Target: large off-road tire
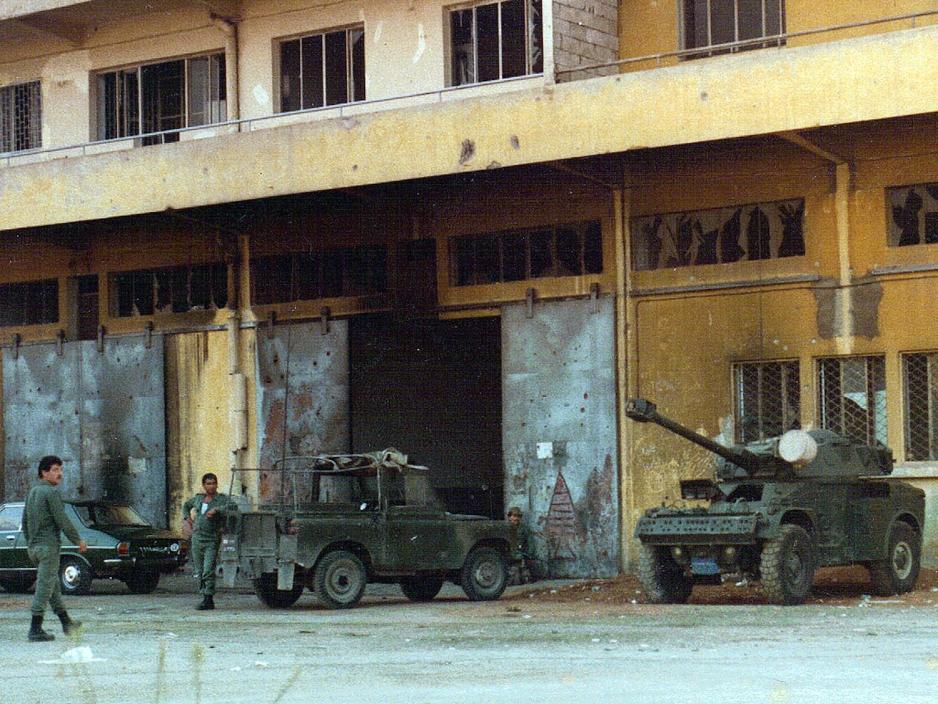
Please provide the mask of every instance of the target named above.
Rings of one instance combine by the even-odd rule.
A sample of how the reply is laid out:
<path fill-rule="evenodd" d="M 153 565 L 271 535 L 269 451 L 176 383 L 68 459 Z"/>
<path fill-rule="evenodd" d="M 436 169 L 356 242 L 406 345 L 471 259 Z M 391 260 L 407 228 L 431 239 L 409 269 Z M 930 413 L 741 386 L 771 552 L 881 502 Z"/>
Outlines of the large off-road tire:
<path fill-rule="evenodd" d="M 872 562 L 868 565 L 874 593 L 881 596 L 888 596 L 904 593 L 912 590 L 918 577 L 920 565 L 922 538 L 920 534 L 906 523 L 896 522 L 890 530 L 887 556 L 884 560 Z"/>
<path fill-rule="evenodd" d="M 780 526 L 778 538 L 766 541 L 762 549 L 760 567 L 762 590 L 771 603 L 786 605 L 796 605 L 804 602 L 811 590 L 816 563 L 816 557 L 812 538 L 806 530 L 800 526 L 787 524 Z"/>
<path fill-rule="evenodd" d="M 86 563 L 77 557 L 62 557 L 60 562 L 59 575 L 61 593 L 65 595 L 80 595 L 89 593 L 93 577 L 92 568 Z"/>
<path fill-rule="evenodd" d="M 667 547 L 653 546 L 643 544 L 640 549 L 638 565 L 638 578 L 645 592 L 647 598 L 651 603 L 662 604 L 686 603 L 692 592 L 693 586 L 693 580 L 685 574 L 683 569 L 672 557 Z"/>
<path fill-rule="evenodd" d="M 27 593 L 34 583 L 36 578 L 35 574 L 27 574 L 8 577 L 0 578 L 0 586 L 7 592 L 16 594 Z"/>
<path fill-rule="evenodd" d="M 130 575 L 125 581 L 126 585 L 131 592 L 135 594 L 150 594 L 157 588 L 160 578 L 160 572 L 153 570 L 137 570 Z"/>
<path fill-rule="evenodd" d="M 467 597 L 473 601 L 496 600 L 501 596 L 507 586 L 508 580 L 508 567 L 503 553 L 498 549 L 491 547 L 477 547 L 470 551 L 464 563 L 460 576 L 460 583 Z"/>
<path fill-rule="evenodd" d="M 348 550 L 334 550 L 321 558 L 316 566 L 314 574 L 314 582 L 316 594 L 321 603 L 328 608 L 337 609 L 351 608 L 361 600 L 367 583 L 367 572 L 360 558 Z"/>
<path fill-rule="evenodd" d="M 441 590 L 443 583 L 442 577 L 436 576 L 417 577 L 405 578 L 400 581 L 400 586 L 403 593 L 410 601 L 423 602 L 433 600 Z"/>
<path fill-rule="evenodd" d="M 289 590 L 277 590 L 277 575 L 273 573 L 266 573 L 253 580 L 255 594 L 262 603 L 271 608 L 286 608 L 294 605 L 303 592 L 304 584 L 301 579 L 295 579 L 293 588 Z"/>

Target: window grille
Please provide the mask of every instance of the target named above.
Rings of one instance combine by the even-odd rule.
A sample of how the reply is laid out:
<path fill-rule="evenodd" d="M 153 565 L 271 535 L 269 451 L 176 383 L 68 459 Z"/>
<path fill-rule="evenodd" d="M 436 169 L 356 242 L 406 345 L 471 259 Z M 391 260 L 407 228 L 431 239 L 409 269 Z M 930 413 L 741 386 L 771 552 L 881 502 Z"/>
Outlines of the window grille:
<path fill-rule="evenodd" d="M 57 279 L 5 284 L 0 285 L 0 326 L 13 326 L 57 323 L 59 319 L 59 288 Z"/>
<path fill-rule="evenodd" d="M 456 86 L 491 81 L 543 72 L 541 0 L 507 0 L 503 2 L 487 3 L 450 11 L 450 51 L 451 55 L 450 84 Z"/>
<path fill-rule="evenodd" d="M 325 33 L 320 33 L 281 42 L 280 47 L 280 111 L 285 112 L 362 101 L 366 96 L 365 67 L 365 38 L 362 26 Z"/>
<path fill-rule="evenodd" d="M 905 246 L 938 243 L 938 182 L 887 189 L 887 201 L 889 216 L 888 228 L 889 232 L 889 246 Z"/>
<path fill-rule="evenodd" d="M 41 110 L 41 88 L 39 80 L 0 88 L 0 153 L 8 153 L 42 148 L 41 127 L 42 123 Z"/>
<path fill-rule="evenodd" d="M 294 253 L 273 256 L 252 258 L 251 271 L 252 305 L 264 305 L 325 298 L 364 296 L 386 293 L 388 289 L 387 247 L 360 247 L 340 250 Z"/>
<path fill-rule="evenodd" d="M 755 362 L 734 364 L 733 369 L 735 392 L 735 433 L 737 442 L 744 443 L 774 437 L 800 425 L 800 365 L 798 361 L 782 361 L 778 362 Z"/>
<path fill-rule="evenodd" d="M 867 357 L 831 358 L 818 360 L 818 373 L 819 413 L 821 426 L 858 442 L 873 445 L 878 442 L 885 445 L 887 440 L 887 423 L 884 356 L 869 356 Z"/>
<path fill-rule="evenodd" d="M 222 263 L 130 271 L 111 274 L 111 308 L 113 316 L 124 317 L 162 313 L 180 313 L 198 310 L 211 310 L 225 307 L 227 303 L 227 266 Z"/>
<path fill-rule="evenodd" d="M 785 0 L 683 0 L 684 49 L 699 48 L 785 34 Z M 771 42 L 758 43 L 738 48 L 702 52 L 692 58 L 784 44 L 784 40 L 775 40 Z"/>
<path fill-rule="evenodd" d="M 918 461 L 938 459 L 938 353 L 918 353 L 903 355 L 903 368 L 905 415 L 905 455 L 907 460 Z"/>

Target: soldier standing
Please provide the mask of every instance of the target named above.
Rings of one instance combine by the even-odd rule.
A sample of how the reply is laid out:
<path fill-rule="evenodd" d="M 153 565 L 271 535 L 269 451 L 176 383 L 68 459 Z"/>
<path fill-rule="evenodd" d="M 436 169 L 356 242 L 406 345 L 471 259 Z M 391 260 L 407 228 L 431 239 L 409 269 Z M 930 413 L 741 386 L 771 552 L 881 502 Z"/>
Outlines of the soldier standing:
<path fill-rule="evenodd" d="M 184 517 L 192 521 L 191 552 L 194 576 L 199 580 L 199 590 L 202 600 L 196 608 L 200 610 L 214 610 L 215 573 L 221 535 L 227 516 L 237 515 L 237 507 L 226 494 L 218 493 L 218 481 L 215 473 L 206 473 L 202 478 L 203 493 L 197 494 L 185 502 L 183 507 Z"/>
<path fill-rule="evenodd" d="M 49 455 L 40 460 L 37 473 L 40 481 L 32 487 L 26 498 L 22 530 L 27 541 L 29 559 L 37 568 L 37 580 L 31 608 L 32 618 L 28 641 L 54 641 L 54 636 L 41 628 L 47 604 L 59 618 L 65 634 L 70 635 L 80 627 L 82 623 L 70 619 L 62 601 L 59 576 L 60 554 L 60 535 L 63 531 L 67 537 L 83 554 L 88 548 L 65 513 L 62 499 L 56 488 L 62 480 L 62 459 Z"/>
<path fill-rule="evenodd" d="M 524 583 L 535 580 L 535 558 L 530 529 L 522 523 L 523 513 L 519 507 L 513 506 L 507 511 L 507 518 L 510 528 L 509 536 L 511 553 L 511 558 L 518 567 L 518 581 Z"/>

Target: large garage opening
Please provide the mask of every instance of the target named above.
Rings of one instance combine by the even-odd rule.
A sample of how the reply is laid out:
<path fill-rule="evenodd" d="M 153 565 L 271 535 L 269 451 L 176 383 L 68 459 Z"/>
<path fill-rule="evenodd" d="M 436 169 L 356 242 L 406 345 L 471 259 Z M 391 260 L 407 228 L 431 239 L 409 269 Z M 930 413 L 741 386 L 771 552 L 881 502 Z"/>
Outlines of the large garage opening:
<path fill-rule="evenodd" d="M 360 316 L 349 320 L 351 448 L 357 453 L 393 446 L 408 454 L 412 463 L 430 466 L 432 481 L 449 511 L 501 517 L 503 510 L 502 424 L 500 319 L 496 317 L 449 320 L 425 319 L 402 319 L 393 315 Z"/>

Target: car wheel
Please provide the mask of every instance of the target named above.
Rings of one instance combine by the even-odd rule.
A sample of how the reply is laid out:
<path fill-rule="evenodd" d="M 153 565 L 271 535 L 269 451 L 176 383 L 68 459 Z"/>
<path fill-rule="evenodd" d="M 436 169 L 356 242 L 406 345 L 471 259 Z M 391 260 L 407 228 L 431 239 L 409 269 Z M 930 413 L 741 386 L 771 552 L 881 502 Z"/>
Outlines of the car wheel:
<path fill-rule="evenodd" d="M 61 560 L 59 571 L 60 586 L 62 594 L 73 595 L 87 594 L 90 590 L 93 574 L 90 566 L 78 558 L 66 557 Z"/>
<path fill-rule="evenodd" d="M 18 576 L 0 578 L 0 586 L 7 592 L 16 594 L 27 593 L 35 582 L 35 575 L 16 575 Z"/>
<path fill-rule="evenodd" d="M 781 525 L 778 538 L 766 541 L 761 554 L 760 568 L 763 592 L 771 603 L 787 605 L 794 605 L 803 603 L 811 589 L 816 562 L 812 538 L 800 525 Z"/>
<path fill-rule="evenodd" d="M 314 583 L 317 596 L 321 603 L 328 608 L 349 608 L 357 604 L 362 597 L 367 581 L 367 574 L 363 563 L 354 553 L 344 550 L 335 550 L 322 557 L 316 566 L 314 574 Z"/>
<path fill-rule="evenodd" d="M 506 561 L 502 552 L 492 547 L 477 547 L 472 550 L 467 557 L 463 566 L 460 577 L 460 583 L 467 597 L 473 601 L 495 600 L 499 598 L 506 588 L 508 580 L 508 570 Z"/>
<path fill-rule="evenodd" d="M 273 608 L 287 608 L 296 603 L 303 591 L 304 585 L 302 579 L 295 579 L 293 588 L 289 590 L 277 590 L 277 575 L 273 573 L 265 573 L 253 581 L 255 593 L 260 601 L 267 606 Z"/>
<path fill-rule="evenodd" d="M 135 594 L 147 594 L 151 593 L 157 588 L 160 578 L 160 572 L 149 570 L 140 570 L 132 573 L 125 583 L 130 591 Z"/>
<path fill-rule="evenodd" d="M 662 547 L 642 544 L 640 548 L 637 575 L 649 602 L 657 604 L 673 604 L 686 603 L 693 591 L 693 580 L 685 574 L 683 568 L 675 561 L 666 547 Z"/>
<path fill-rule="evenodd" d="M 429 576 L 425 577 L 413 577 L 400 580 L 400 586 L 403 593 L 410 601 L 423 602 L 433 600 L 441 590 L 443 583 L 443 579 L 438 576 Z"/>
<path fill-rule="evenodd" d="M 872 580 L 874 593 L 881 596 L 887 596 L 904 593 L 913 589 L 920 570 L 921 546 L 922 540 L 921 535 L 906 523 L 896 522 L 890 530 L 887 559 L 870 563 L 868 567 Z"/>

